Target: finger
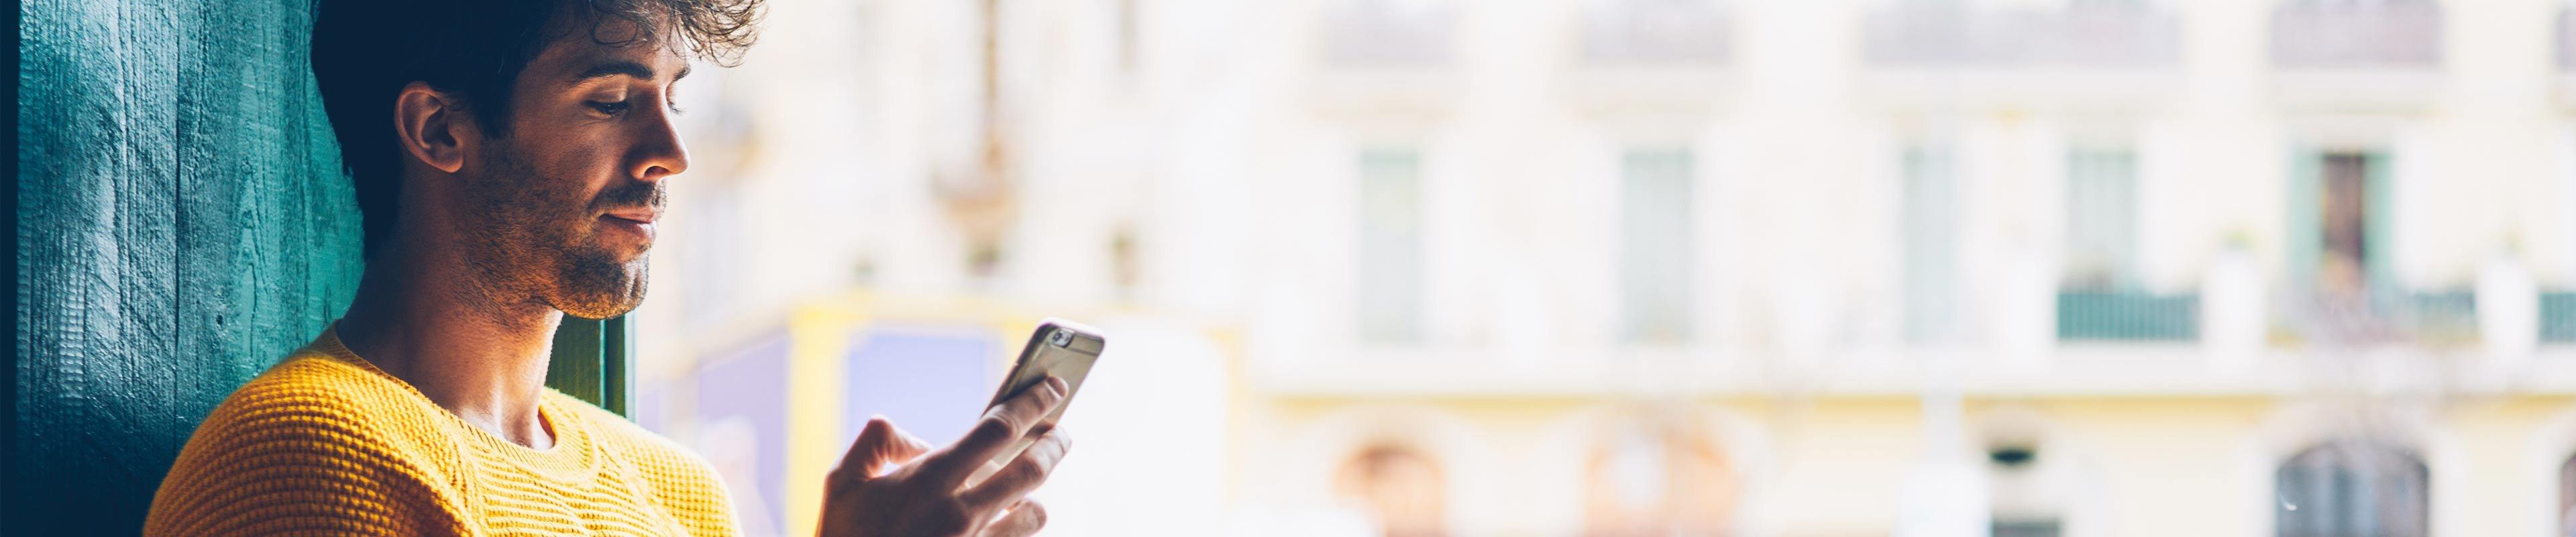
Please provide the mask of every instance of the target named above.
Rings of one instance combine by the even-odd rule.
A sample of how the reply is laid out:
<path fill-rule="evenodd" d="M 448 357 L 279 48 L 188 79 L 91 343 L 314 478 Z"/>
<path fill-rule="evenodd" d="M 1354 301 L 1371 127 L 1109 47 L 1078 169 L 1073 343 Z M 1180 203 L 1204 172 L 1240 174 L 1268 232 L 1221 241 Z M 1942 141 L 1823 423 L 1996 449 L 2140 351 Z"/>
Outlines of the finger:
<path fill-rule="evenodd" d="M 963 499 L 971 506 L 979 507 L 1005 505 L 1019 500 L 1043 483 L 1070 448 L 1070 437 L 1060 429 L 1050 429 L 1026 450 L 997 473 L 965 493 Z"/>
<path fill-rule="evenodd" d="M 949 484 L 959 484 L 976 471 L 991 463 L 1019 440 L 1026 437 L 1037 423 L 1064 401 L 1065 385 L 1061 379 L 1049 375 L 1043 381 L 991 408 L 965 436 L 942 452 L 934 454 L 924 464 L 924 472 Z"/>
<path fill-rule="evenodd" d="M 903 432 L 888 419 L 881 415 L 871 417 L 837 467 L 843 479 L 867 479 L 882 475 L 896 463 L 916 457 L 925 450 L 918 440 Z"/>
<path fill-rule="evenodd" d="M 910 460 L 921 456 L 932 451 L 936 447 L 928 442 L 898 427 L 894 429 L 901 444 L 896 450 L 902 460 Z"/>
<path fill-rule="evenodd" d="M 988 410 L 983 417 L 964 437 L 944 451 L 932 454 L 923 463 L 922 471 L 933 479 L 954 485 L 962 482 L 973 472 L 998 456 L 1018 439 L 1024 437 L 1037 423 L 1064 401 L 1067 388 L 1063 380 L 1050 376 L 1041 383 Z"/>
<path fill-rule="evenodd" d="M 1021 501 L 998 521 L 983 532 L 984 537 L 1026 537 L 1036 534 L 1045 524 L 1047 520 L 1046 510 L 1036 501 Z"/>

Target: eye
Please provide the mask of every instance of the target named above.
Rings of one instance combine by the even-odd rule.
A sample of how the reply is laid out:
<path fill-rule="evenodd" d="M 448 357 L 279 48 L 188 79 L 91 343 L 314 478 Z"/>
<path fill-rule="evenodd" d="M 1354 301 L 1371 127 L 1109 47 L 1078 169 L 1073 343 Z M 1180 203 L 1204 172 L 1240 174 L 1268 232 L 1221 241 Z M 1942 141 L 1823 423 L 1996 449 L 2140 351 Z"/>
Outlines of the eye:
<path fill-rule="evenodd" d="M 633 105 L 627 101 L 587 101 L 587 105 L 600 113 L 610 115 L 615 115 L 629 110 Z"/>

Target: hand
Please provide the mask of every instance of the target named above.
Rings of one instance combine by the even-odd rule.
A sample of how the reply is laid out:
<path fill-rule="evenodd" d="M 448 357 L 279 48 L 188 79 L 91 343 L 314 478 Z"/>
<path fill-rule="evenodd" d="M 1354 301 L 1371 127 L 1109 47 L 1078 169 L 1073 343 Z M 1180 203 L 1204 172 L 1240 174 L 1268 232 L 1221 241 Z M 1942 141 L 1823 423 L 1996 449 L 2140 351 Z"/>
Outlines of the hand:
<path fill-rule="evenodd" d="M 1021 537 L 1033 534 L 1046 523 L 1045 509 L 1023 497 L 1042 483 L 1070 447 L 1064 432 L 1037 422 L 1063 404 L 1068 390 L 1064 380 L 1053 377 L 989 410 L 961 440 L 941 450 L 903 432 L 882 416 L 871 418 L 837 468 L 828 477 L 819 534 L 826 537 Z M 1019 439 L 1032 434 L 1041 435 L 1026 450 L 985 481 L 969 488 L 963 482 Z"/>

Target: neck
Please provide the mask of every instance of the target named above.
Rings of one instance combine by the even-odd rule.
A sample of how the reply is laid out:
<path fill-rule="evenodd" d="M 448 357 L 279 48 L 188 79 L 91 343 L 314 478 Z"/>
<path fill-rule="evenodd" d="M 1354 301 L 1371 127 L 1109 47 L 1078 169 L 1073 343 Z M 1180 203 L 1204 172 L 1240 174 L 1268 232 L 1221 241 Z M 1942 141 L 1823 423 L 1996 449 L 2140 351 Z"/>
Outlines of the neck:
<path fill-rule="evenodd" d="M 521 445 L 537 448 L 551 447 L 553 440 L 538 412 L 552 339 L 563 313 L 541 302 L 525 297 L 497 297 L 454 251 L 430 247 L 422 241 L 397 238 L 368 263 L 348 313 L 336 324 L 339 336 L 348 349 L 420 391 L 436 404 L 473 425 Z"/>

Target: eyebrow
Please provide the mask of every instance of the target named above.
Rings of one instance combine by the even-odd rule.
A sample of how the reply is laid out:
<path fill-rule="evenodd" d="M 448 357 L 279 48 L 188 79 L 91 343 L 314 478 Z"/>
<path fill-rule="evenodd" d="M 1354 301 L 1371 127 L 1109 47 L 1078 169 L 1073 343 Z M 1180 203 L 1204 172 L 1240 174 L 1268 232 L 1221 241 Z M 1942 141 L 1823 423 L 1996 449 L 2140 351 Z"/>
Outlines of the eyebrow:
<path fill-rule="evenodd" d="M 571 84 L 577 84 L 594 79 L 622 75 L 638 79 L 653 80 L 655 73 L 653 69 L 641 63 L 623 60 L 610 60 L 595 65 L 583 71 L 571 80 Z M 673 81 L 687 77 L 692 69 L 684 65 L 674 74 Z"/>

